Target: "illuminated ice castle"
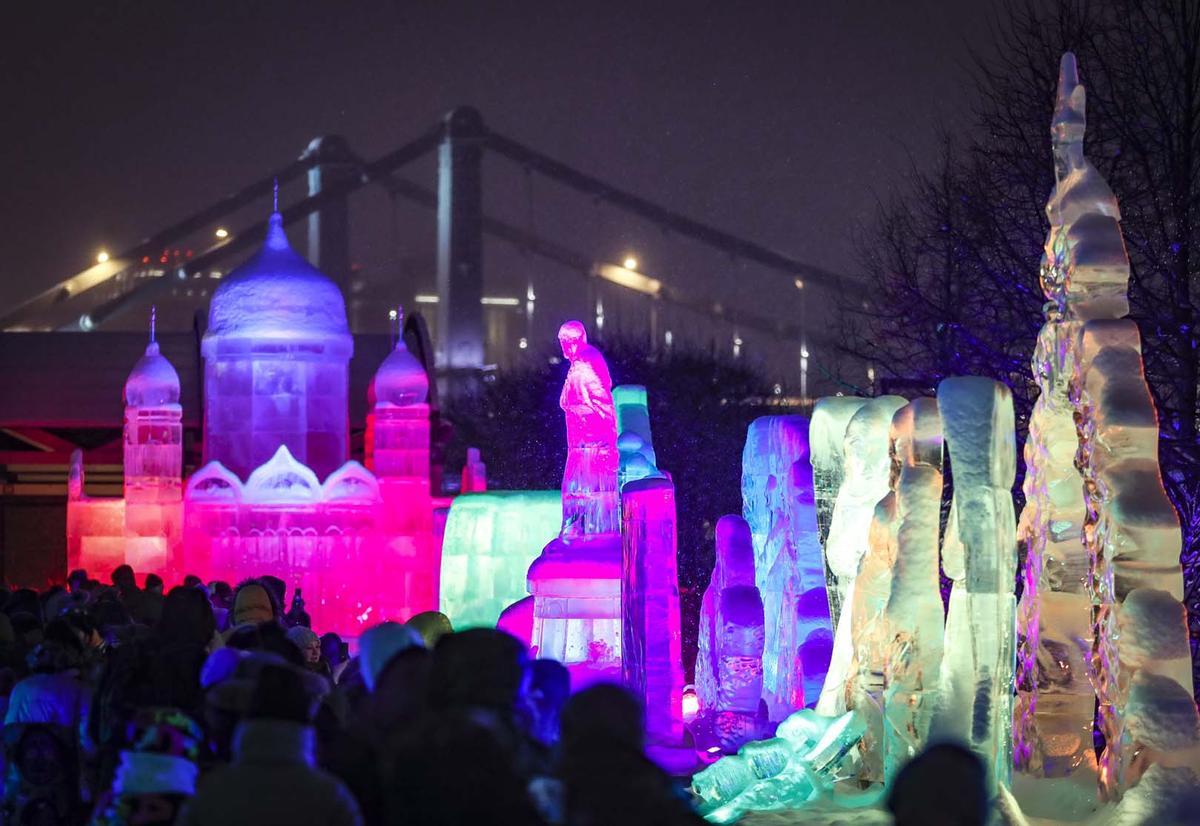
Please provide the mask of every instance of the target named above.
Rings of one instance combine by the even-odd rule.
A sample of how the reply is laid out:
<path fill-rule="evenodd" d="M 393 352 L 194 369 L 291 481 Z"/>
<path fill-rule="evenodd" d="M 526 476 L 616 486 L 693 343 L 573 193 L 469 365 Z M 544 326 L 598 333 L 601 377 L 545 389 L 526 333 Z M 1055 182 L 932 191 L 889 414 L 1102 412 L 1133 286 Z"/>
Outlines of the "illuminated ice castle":
<path fill-rule="evenodd" d="M 159 350 L 152 326 L 149 345 L 124 385 L 124 498 L 96 499 L 83 495 L 83 467 L 77 453 L 72 465 L 68 509 L 68 564 L 104 578 L 121 563 L 175 582 L 186 573 L 231 580 L 271 573 L 302 589 L 315 624 L 349 634 L 384 617 L 407 616 L 437 607 L 440 548 L 433 531 L 434 500 L 430 488 L 428 380 L 425 370 L 400 339 L 372 380 L 365 451 L 367 467 L 349 459 L 348 383 L 353 344 L 339 287 L 290 248 L 278 211 L 272 215 L 263 249 L 230 275 L 213 296 L 202 350 L 204 365 L 203 467 L 187 480 L 182 479 L 182 435 L 179 376 Z"/>

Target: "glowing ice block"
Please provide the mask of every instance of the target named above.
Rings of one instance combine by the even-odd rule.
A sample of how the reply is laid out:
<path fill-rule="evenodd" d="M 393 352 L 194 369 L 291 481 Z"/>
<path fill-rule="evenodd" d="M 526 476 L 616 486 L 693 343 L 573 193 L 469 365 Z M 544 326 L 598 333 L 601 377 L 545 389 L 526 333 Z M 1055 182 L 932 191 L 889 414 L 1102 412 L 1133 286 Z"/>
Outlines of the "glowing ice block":
<path fill-rule="evenodd" d="M 440 610 L 448 616 L 456 628 L 495 625 L 504 609 L 527 594 L 526 575 L 530 565 L 545 545 L 557 535 L 561 522 L 561 492 L 556 491 L 493 491 L 460 495 L 451 504 L 442 545 L 440 588 Z"/>
<path fill-rule="evenodd" d="M 823 549 L 827 544 L 836 500 L 845 476 L 845 462 L 844 445 L 846 430 L 850 420 L 868 400 L 852 396 L 833 396 L 818 399 L 814 406 L 810 423 L 809 436 L 820 539 Z M 826 562 L 826 577 L 832 627 L 836 629 L 841 610 L 842 591 L 832 567 Z"/>
<path fill-rule="evenodd" d="M 643 702 L 646 720 L 646 734 L 651 743 L 680 744 L 683 736 L 682 697 L 684 684 L 677 562 L 677 535 L 674 485 L 669 478 L 655 477 L 628 481 L 622 488 L 623 555 L 624 573 L 621 588 L 623 630 L 621 652 L 624 683 Z"/>
<path fill-rule="evenodd" d="M 1015 518 L 1011 491 L 1015 477 L 1015 424 L 1011 391 L 1002 384 L 984 377 L 957 377 L 944 379 L 937 389 L 937 401 L 953 472 L 954 490 L 944 552 L 945 571 L 953 583 L 947 620 L 941 678 L 941 705 L 935 724 L 935 735 L 968 744 L 984 762 L 992 791 L 1011 780 L 1016 599 L 1015 594 L 1016 559 Z"/>
<path fill-rule="evenodd" d="M 942 494 L 943 432 L 937 404 L 933 398 L 917 398 L 900 410 L 893 417 L 894 451 L 897 466 L 895 546 L 889 593 L 882 617 L 884 637 L 884 775 L 887 782 L 894 780 L 901 767 L 925 746 L 938 697 L 938 677 L 943 658 L 944 619 L 939 584 L 939 527 Z"/>
<path fill-rule="evenodd" d="M 702 601 L 696 669 L 696 689 L 704 731 L 711 731 L 717 745 L 722 751 L 731 752 L 758 735 L 763 726 L 762 673 L 765 636 L 763 603 L 755 582 L 753 545 L 749 526 L 740 516 L 725 515 L 717 523 L 715 565 Z"/>
<path fill-rule="evenodd" d="M 620 458 L 619 484 L 622 489 L 626 482 L 657 475 L 657 460 L 652 441 L 646 387 L 639 385 L 619 385 L 612 390 L 618 424 L 617 444 Z"/>
<path fill-rule="evenodd" d="M 899 396 L 882 396 L 868 400 L 849 420 L 843 442 L 844 476 L 834 507 L 828 538 L 825 544 L 825 559 L 837 579 L 842 598 L 842 608 L 835 634 L 833 653 L 827 675 L 816 708 L 823 715 L 832 717 L 846 710 L 845 685 L 853 652 L 850 609 L 855 579 L 868 546 L 869 533 L 876 504 L 887 494 L 890 469 L 889 438 L 892 415 L 907 402 Z"/>
<path fill-rule="evenodd" d="M 771 719 L 781 719 L 806 704 L 815 702 L 827 671 L 832 647 L 832 631 L 826 592 L 825 565 L 819 538 L 811 468 L 808 455 L 808 420 L 798 416 L 761 417 L 750 424 L 743 454 L 743 513 L 752 531 L 755 550 L 755 571 L 767 618 L 764 663 L 764 693 Z"/>

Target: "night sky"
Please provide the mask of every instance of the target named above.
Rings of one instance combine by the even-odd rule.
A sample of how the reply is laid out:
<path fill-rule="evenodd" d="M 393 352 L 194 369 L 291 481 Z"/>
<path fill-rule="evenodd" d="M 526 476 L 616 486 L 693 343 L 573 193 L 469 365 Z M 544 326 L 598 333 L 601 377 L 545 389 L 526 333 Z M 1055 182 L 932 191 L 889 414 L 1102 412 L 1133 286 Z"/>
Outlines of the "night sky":
<path fill-rule="evenodd" d="M 412 139 L 456 104 L 473 103 L 493 129 L 648 199 L 833 271 L 855 272 L 853 233 L 908 164 L 931 159 L 938 125 L 968 123 L 965 68 L 971 48 L 987 49 L 989 4 L 980 0 L 707 3 L 443 2 L 413 3 L 121 2 L 24 4 L 6 17 L 2 47 L 5 126 L 0 135 L 6 202 L 1 228 L 0 305 L 7 306 L 87 266 L 101 247 L 115 252 L 296 157 L 311 137 L 341 133 L 368 159 Z M 535 179 L 532 191 L 523 172 L 497 160 L 486 168 L 488 211 L 601 259 L 618 260 L 631 249 L 666 282 L 793 316 L 800 306 L 785 279 L 723 257 Z M 373 191 L 354 199 L 354 256 L 368 279 L 394 286 L 398 300 L 432 284 L 433 215 L 413 207 L 392 208 L 383 192 Z M 488 292 L 519 294 L 529 278 L 570 309 L 579 279 L 490 244 L 487 267 Z M 406 171 L 412 179 L 433 187 L 432 160 Z"/>

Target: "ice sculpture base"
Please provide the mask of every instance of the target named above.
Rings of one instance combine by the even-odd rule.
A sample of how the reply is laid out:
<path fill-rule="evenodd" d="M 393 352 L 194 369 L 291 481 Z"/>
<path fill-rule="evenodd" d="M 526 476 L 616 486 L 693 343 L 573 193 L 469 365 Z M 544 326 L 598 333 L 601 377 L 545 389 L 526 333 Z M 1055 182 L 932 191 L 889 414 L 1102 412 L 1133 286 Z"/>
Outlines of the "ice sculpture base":
<path fill-rule="evenodd" d="M 619 534 L 579 537 L 568 542 L 559 537 L 550 542 L 528 570 L 527 584 L 534 601 L 531 647 L 538 657 L 556 659 L 564 664 L 572 674 L 572 687 L 576 690 L 592 682 L 621 679 L 621 605 L 622 543 Z"/>

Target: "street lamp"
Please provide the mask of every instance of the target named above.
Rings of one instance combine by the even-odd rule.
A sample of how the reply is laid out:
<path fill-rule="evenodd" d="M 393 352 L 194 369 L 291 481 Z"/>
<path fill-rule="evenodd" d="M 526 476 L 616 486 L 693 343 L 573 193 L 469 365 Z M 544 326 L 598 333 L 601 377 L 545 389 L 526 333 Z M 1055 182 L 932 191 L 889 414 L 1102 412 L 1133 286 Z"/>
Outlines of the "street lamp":
<path fill-rule="evenodd" d="M 101 250 L 96 257 L 97 263 L 102 264 L 108 262 L 110 257 L 107 251 Z"/>

